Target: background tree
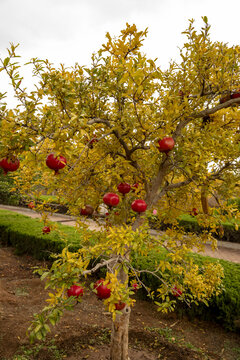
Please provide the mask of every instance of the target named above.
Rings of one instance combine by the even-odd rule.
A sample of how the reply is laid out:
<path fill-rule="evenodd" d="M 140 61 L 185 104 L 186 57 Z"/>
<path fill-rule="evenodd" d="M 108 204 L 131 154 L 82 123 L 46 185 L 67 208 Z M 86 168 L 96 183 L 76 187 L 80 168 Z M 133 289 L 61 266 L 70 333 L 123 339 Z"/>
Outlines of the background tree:
<path fill-rule="evenodd" d="M 31 338 L 42 338 L 50 329 L 47 323 L 55 324 L 62 314 L 64 308 L 73 306 L 72 297 L 67 297 L 67 289 L 101 268 L 106 267 L 105 285 L 112 291 L 104 303 L 113 314 L 113 324 L 110 355 L 111 360 L 128 360 L 128 325 L 135 281 L 146 289 L 162 311 L 173 310 L 176 304 L 176 291 L 178 299 L 188 303 L 208 300 L 215 293 L 219 293 L 222 274 L 220 265 L 207 262 L 201 267 L 195 264 L 189 253 L 195 246 L 201 251 L 208 240 L 216 248 L 216 241 L 212 236 L 228 213 L 236 217 L 240 215 L 223 201 L 222 210 L 209 212 L 206 206 L 206 197 L 217 190 L 224 199 L 229 199 L 239 181 L 239 124 L 240 116 L 239 61 L 240 47 L 210 41 L 208 20 L 203 17 L 204 27 L 197 33 L 192 19 L 185 33 L 187 40 L 180 52 L 180 63 L 171 62 L 167 71 L 163 71 L 156 65 L 157 60 L 148 59 L 140 50 L 147 31 L 138 31 L 135 25 L 126 27 L 116 39 L 107 34 L 107 42 L 93 57 L 90 68 L 77 64 L 69 70 L 62 65 L 57 69 L 46 60 L 31 59 L 33 74 L 38 80 L 34 91 L 28 92 L 19 73 L 19 66 L 16 60 L 16 46 L 11 45 L 8 56 L 3 60 L 1 69 L 8 73 L 19 104 L 16 108 L 9 110 L 3 103 L 0 109 L 1 131 L 0 156 L 11 161 L 20 158 L 20 167 L 15 176 L 16 185 L 31 198 L 35 198 L 43 188 L 56 193 L 62 202 L 67 202 L 71 214 L 78 216 L 81 226 L 80 209 L 88 204 L 98 209 L 106 192 L 117 192 L 118 183 L 139 184 L 126 195 L 120 195 L 120 203 L 116 208 L 110 207 L 108 225 L 96 242 L 92 244 L 86 231 L 81 249 L 76 253 L 70 253 L 66 248 L 53 264 L 51 269 L 42 274 L 53 291 L 48 304 L 35 319 L 30 331 Z M 150 211 L 157 209 L 159 222 L 171 224 L 164 236 L 154 237 L 149 236 L 147 217 L 131 210 L 131 204 L 137 198 L 145 201 Z M 191 212 L 194 207 L 197 222 L 207 229 L 199 237 L 191 233 L 187 238 L 175 219 L 181 214 Z M 138 254 L 147 256 L 152 250 L 162 255 L 155 269 L 139 269 L 132 266 L 132 258 L 137 259 Z M 54 177 L 54 171 L 47 168 L 45 161 L 50 152 L 67 158 L 67 165 Z M 154 294 L 141 279 L 141 274 L 150 270 L 162 283 Z M 170 151 L 161 149 L 160 140 L 167 137 L 174 140 L 175 145 Z M 99 260 L 94 267 L 89 266 L 94 258 Z M 119 303 L 126 304 L 121 311 L 116 309 Z"/>

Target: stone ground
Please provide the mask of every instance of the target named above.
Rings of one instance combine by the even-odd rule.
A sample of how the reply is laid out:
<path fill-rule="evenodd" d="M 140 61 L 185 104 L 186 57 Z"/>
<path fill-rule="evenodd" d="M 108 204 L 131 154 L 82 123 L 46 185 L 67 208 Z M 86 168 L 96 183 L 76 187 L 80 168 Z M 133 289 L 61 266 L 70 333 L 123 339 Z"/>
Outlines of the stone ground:
<path fill-rule="evenodd" d="M 240 263 L 240 243 L 232 243 L 228 242 L 218 241 L 218 249 L 214 251 L 211 248 L 211 246 L 207 244 L 204 252 L 201 252 L 201 254 L 237 263 Z M 33 218 L 39 218 L 42 216 L 33 210 L 27 208 L 23 208 L 5 205 L 0 205 L 0 209 L 3 209 L 17 212 L 24 215 L 29 216 Z M 49 219 L 52 221 L 59 222 L 66 225 L 73 226 L 76 224 L 73 218 L 67 215 L 59 214 L 49 215 Z M 89 227 L 89 229 L 94 230 L 101 230 L 102 227 L 94 221 L 90 219 L 86 219 L 85 222 Z M 162 233 L 155 230 L 151 230 L 152 235 L 157 235 Z"/>

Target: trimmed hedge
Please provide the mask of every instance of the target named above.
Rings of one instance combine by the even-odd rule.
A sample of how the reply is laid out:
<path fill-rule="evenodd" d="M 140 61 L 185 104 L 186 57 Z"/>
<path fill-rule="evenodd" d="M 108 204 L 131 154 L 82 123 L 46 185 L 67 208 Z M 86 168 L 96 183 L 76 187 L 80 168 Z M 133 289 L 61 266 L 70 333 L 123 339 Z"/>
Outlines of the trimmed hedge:
<path fill-rule="evenodd" d="M 43 224 L 39 219 L 35 219 L 16 213 L 10 211 L 0 210 L 0 241 L 4 244 L 13 246 L 16 250 L 16 254 L 20 255 L 26 253 L 33 255 L 36 259 L 43 260 L 51 259 L 51 254 L 60 253 L 66 244 L 57 231 L 53 231 L 46 235 L 42 233 Z M 67 240 L 70 251 L 77 251 L 81 246 L 81 233 L 74 228 L 66 225 L 58 224 L 60 230 L 67 235 Z M 96 234 L 92 233 L 92 241 L 96 238 Z"/>
<path fill-rule="evenodd" d="M 66 244 L 60 237 L 58 233 L 54 231 L 47 235 L 42 235 L 42 229 L 43 225 L 38 219 L 34 219 L 9 211 L 0 210 L 0 241 L 4 244 L 14 246 L 18 254 L 28 253 L 39 259 L 51 259 L 51 254 L 60 252 Z M 186 313 L 190 316 L 197 316 L 207 320 L 214 320 L 219 322 L 226 328 L 232 330 L 236 329 L 235 321 L 240 319 L 240 264 L 236 264 L 231 262 L 193 254 L 196 263 L 201 264 L 207 260 L 213 262 L 219 261 L 224 269 L 225 276 L 223 280 L 224 290 L 218 297 L 213 297 L 208 306 L 201 304 L 198 306 L 193 306 L 189 309 L 179 302 L 177 309 L 179 313 Z M 165 248 L 163 252 L 159 254 L 152 252 L 146 257 L 137 255 L 133 260 L 133 264 L 140 269 L 154 269 L 155 261 L 164 258 Z M 77 232 L 73 227 L 59 224 L 59 227 L 67 234 L 69 247 L 71 251 L 77 251 L 81 246 L 81 233 Z M 146 285 L 150 287 L 154 290 L 160 285 L 158 279 L 149 273 L 142 273 L 142 279 Z M 98 235 L 92 232 L 92 237 L 90 241 L 95 242 Z"/>
<path fill-rule="evenodd" d="M 202 265 L 207 261 L 220 263 L 224 269 L 223 292 L 217 296 L 213 296 L 207 307 L 204 303 L 199 303 L 199 305 L 192 304 L 190 308 L 184 303 L 178 301 L 176 311 L 180 316 L 186 314 L 191 318 L 197 317 L 206 320 L 215 321 L 221 324 L 225 328 L 229 330 L 235 330 L 240 327 L 238 323 L 240 319 L 240 264 L 228 261 L 216 259 L 208 256 L 204 256 L 197 254 L 191 254 L 198 265 Z M 163 260 L 165 251 L 167 250 L 163 249 L 163 253 L 158 254 L 151 252 L 148 257 L 138 256 L 133 260 L 133 267 L 134 265 L 139 269 L 150 269 L 154 270 L 154 264 L 160 260 Z M 141 273 L 141 280 L 153 290 L 157 289 L 161 284 L 159 280 L 151 274 L 147 273 Z M 147 300 L 146 293 L 141 290 L 140 295 Z"/>
<path fill-rule="evenodd" d="M 223 223 L 222 225 L 224 230 L 224 234 L 223 236 L 219 236 L 219 234 L 213 232 L 213 236 L 217 239 L 223 241 L 238 243 L 240 243 L 240 226 L 238 230 L 235 229 L 235 225 L 233 223 L 227 222 L 229 223 Z M 197 234 L 199 234 L 205 230 L 204 228 L 200 226 L 195 218 L 190 215 L 186 215 L 179 216 L 178 222 L 179 226 L 183 227 L 186 232 L 193 232 Z M 159 224 L 158 220 L 154 221 L 151 217 L 150 224 L 151 228 L 158 230 L 165 230 L 172 226 L 169 224 Z"/>
<path fill-rule="evenodd" d="M 11 190 L 13 186 L 13 183 L 10 178 L 6 178 L 2 175 L 0 175 L 0 202 L 1 204 L 10 205 L 16 206 L 20 204 L 21 200 L 21 199 L 20 195 L 15 192 L 12 192 Z"/>

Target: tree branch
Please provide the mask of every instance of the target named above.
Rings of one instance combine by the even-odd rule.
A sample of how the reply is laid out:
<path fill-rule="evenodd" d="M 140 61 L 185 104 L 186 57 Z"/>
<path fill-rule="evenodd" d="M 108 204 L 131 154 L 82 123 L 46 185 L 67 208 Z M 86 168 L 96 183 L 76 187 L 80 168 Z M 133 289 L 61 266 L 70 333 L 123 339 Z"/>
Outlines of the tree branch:
<path fill-rule="evenodd" d="M 116 264 L 119 260 L 119 257 L 115 257 L 107 260 L 104 260 L 99 263 L 94 267 L 92 269 L 83 271 L 81 274 L 82 275 L 90 275 L 95 272 L 99 269 L 105 266 L 107 266 L 112 263 L 115 262 Z"/>

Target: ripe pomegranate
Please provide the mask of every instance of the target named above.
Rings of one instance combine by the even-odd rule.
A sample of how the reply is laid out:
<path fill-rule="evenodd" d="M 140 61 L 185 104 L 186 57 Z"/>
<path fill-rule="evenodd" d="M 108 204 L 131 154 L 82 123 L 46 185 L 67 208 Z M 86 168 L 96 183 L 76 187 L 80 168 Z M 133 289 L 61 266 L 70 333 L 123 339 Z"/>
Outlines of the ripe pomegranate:
<path fill-rule="evenodd" d="M 94 210 L 94 208 L 90 205 L 85 205 L 85 207 L 83 208 L 81 208 L 80 213 L 80 215 L 89 216 L 93 214 Z"/>
<path fill-rule="evenodd" d="M 198 214 L 197 208 L 193 208 L 192 211 L 193 216 L 197 216 Z"/>
<path fill-rule="evenodd" d="M 222 104 L 230 100 L 231 99 L 231 95 L 229 94 L 226 95 L 219 99 L 221 100 L 220 101 L 219 100 L 220 104 Z"/>
<path fill-rule="evenodd" d="M 139 287 L 138 283 L 133 283 L 132 286 L 134 292 L 137 292 L 139 288 Z"/>
<path fill-rule="evenodd" d="M 168 152 L 172 150 L 174 148 L 175 142 L 173 138 L 171 137 L 164 137 L 164 138 L 158 141 L 159 146 L 158 148 L 160 152 L 164 152 L 164 153 L 168 154 Z"/>
<path fill-rule="evenodd" d="M 144 212 L 146 211 L 147 207 L 147 205 L 145 201 L 140 199 L 136 199 L 138 200 L 134 200 L 131 205 L 132 210 L 139 213 Z"/>
<path fill-rule="evenodd" d="M 28 208 L 33 209 L 35 208 L 35 205 L 33 201 L 32 201 L 28 204 Z"/>
<path fill-rule="evenodd" d="M 68 297 L 73 296 L 77 297 L 82 296 L 83 296 L 83 293 L 84 291 L 82 287 L 77 285 L 72 285 L 67 291 L 67 293 Z"/>
<path fill-rule="evenodd" d="M 93 144 L 98 142 L 99 141 L 96 137 L 96 135 L 94 135 L 94 136 L 89 142 L 89 146 L 92 150 L 93 147 Z"/>
<path fill-rule="evenodd" d="M 84 142 L 87 146 L 88 143 L 88 147 L 92 149 L 93 148 L 93 144 L 98 142 L 99 141 L 96 136 L 97 135 L 93 135 L 93 138 L 89 140 L 87 136 L 85 134 L 84 138 Z"/>
<path fill-rule="evenodd" d="M 173 296 L 178 297 L 182 295 L 182 291 L 175 285 L 172 289 L 172 292 Z"/>
<path fill-rule="evenodd" d="M 5 158 L 0 161 L 0 165 L 4 171 L 5 176 L 8 172 L 12 172 L 15 171 L 19 168 L 20 164 L 19 158 L 18 160 L 17 158 L 13 161 L 9 160 L 11 159 Z"/>
<path fill-rule="evenodd" d="M 237 91 L 239 92 L 236 92 L 231 95 L 231 99 L 235 99 L 240 97 L 240 90 Z"/>
<path fill-rule="evenodd" d="M 117 188 L 120 193 L 125 194 L 129 193 L 131 189 L 131 185 L 127 183 L 120 183 Z"/>
<path fill-rule="evenodd" d="M 115 304 L 115 309 L 119 311 L 123 310 L 126 305 L 126 304 L 121 302 L 120 300 L 119 302 Z"/>
<path fill-rule="evenodd" d="M 55 171 L 55 175 L 59 173 L 59 170 L 65 167 L 67 163 L 66 158 L 60 155 L 60 156 L 55 157 L 53 153 L 52 153 L 48 155 L 46 159 L 46 165 L 51 169 Z"/>
<path fill-rule="evenodd" d="M 119 202 L 119 196 L 117 194 L 113 193 L 106 193 L 103 197 L 103 202 L 107 205 L 111 207 L 112 206 L 117 206 Z"/>
<path fill-rule="evenodd" d="M 49 226 L 44 226 L 42 230 L 43 234 L 46 234 L 50 233 L 51 230 Z"/>
<path fill-rule="evenodd" d="M 98 279 L 94 285 L 94 289 L 96 289 L 98 298 L 101 299 L 105 299 L 109 298 L 111 294 L 111 290 L 106 286 L 108 285 L 103 285 L 104 279 Z"/>

